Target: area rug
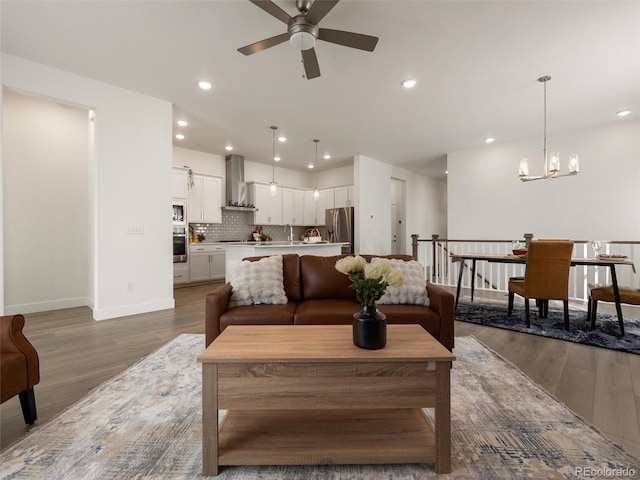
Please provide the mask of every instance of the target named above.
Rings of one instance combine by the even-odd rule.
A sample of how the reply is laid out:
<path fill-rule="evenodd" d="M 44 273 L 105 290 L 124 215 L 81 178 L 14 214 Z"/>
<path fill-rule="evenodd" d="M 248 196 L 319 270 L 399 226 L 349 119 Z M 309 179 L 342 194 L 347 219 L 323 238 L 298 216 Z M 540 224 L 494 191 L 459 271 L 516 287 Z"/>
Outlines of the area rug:
<path fill-rule="evenodd" d="M 431 464 L 413 464 L 361 466 L 339 465 L 265 467 L 225 467 L 217 478 L 224 480 L 390 479 L 395 480 L 424 479 L 577 479 L 586 477 L 585 472 L 615 473 L 618 478 L 636 478 L 640 471 L 640 460 L 626 453 L 534 384 L 516 368 L 471 337 L 458 337 L 454 352 L 457 357 L 452 370 L 452 474 L 436 475 Z M 204 336 L 185 333 L 111 380 L 93 390 L 83 399 L 0 454 L 1 479 L 47 479 L 52 480 L 201 479 L 201 368 L 195 359 L 204 347 Z"/>
<path fill-rule="evenodd" d="M 624 317 L 625 336 L 621 336 L 617 316 L 604 313 L 597 313 L 596 330 L 590 330 L 590 323 L 587 319 L 587 312 L 582 310 L 570 309 L 570 331 L 564 330 L 564 314 L 561 307 L 550 306 L 548 318 L 544 319 L 539 318 L 537 309 L 531 301 L 530 320 L 532 328 L 526 328 L 524 304 L 515 305 L 511 317 L 507 315 L 507 297 L 504 301 L 474 300 L 474 302 L 460 301 L 455 316 L 456 320 L 526 333 L 595 346 L 636 354 L 640 354 L 640 319 Z"/>

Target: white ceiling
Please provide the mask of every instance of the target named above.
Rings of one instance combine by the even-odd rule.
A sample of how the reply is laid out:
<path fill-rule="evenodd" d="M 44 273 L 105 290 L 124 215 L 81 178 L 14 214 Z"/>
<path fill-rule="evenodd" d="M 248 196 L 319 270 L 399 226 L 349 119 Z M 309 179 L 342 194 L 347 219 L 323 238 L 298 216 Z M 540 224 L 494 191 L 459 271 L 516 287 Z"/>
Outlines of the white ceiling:
<path fill-rule="evenodd" d="M 304 80 L 300 54 L 286 43 L 245 58 L 236 48 L 285 32 L 286 26 L 246 0 L 194 1 L 1 1 L 1 51 L 173 102 L 175 120 L 183 118 L 191 122 L 187 128 L 173 127 L 186 135 L 185 141 L 174 140 L 174 145 L 226 156 L 225 144 L 234 144 L 234 152 L 252 161 L 271 163 L 271 125 L 278 125 L 290 140 L 277 146 L 281 167 L 303 170 L 315 156 L 313 138 L 319 138 L 319 167 L 325 169 L 349 163 L 356 153 L 430 175 L 442 175 L 445 153 L 482 146 L 486 137 L 495 137 L 498 144 L 542 135 L 543 86 L 535 80 L 544 74 L 554 77 L 548 84 L 548 130 L 551 143 L 553 133 L 623 120 L 613 114 L 628 108 L 637 119 L 640 108 L 640 2 L 488 1 L 343 0 L 321 21 L 319 26 L 379 36 L 379 42 L 373 54 L 320 41 L 316 47 L 322 77 Z M 297 14 L 294 0 L 275 1 L 291 15 Z M 417 78 L 417 87 L 405 91 L 399 84 L 406 78 Z M 211 81 L 213 89 L 205 93 L 195 86 L 202 78 Z M 326 150 L 332 154 L 332 160 L 321 159 Z"/>

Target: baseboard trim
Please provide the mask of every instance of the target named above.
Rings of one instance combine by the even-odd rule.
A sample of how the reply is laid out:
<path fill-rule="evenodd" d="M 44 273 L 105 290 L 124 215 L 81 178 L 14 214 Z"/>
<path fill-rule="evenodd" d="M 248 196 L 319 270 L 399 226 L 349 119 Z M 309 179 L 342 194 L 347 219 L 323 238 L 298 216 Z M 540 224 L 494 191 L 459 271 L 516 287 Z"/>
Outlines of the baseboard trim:
<path fill-rule="evenodd" d="M 43 312 L 47 311 L 78 307 L 91 306 L 92 302 L 90 298 L 86 297 L 79 297 L 77 298 L 61 299 L 39 302 L 10 305 L 5 305 L 4 311 L 4 315 L 26 314 Z"/>
<path fill-rule="evenodd" d="M 175 308 L 175 302 L 173 298 L 171 299 L 125 306 L 101 309 L 93 308 L 93 316 L 94 320 L 104 320 L 139 314 L 146 313 Z"/>

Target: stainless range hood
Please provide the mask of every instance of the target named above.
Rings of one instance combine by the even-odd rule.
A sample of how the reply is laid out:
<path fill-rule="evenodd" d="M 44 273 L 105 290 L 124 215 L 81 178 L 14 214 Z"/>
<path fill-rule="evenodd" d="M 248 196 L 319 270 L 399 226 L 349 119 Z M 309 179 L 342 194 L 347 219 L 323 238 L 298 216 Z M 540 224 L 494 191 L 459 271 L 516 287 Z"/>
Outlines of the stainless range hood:
<path fill-rule="evenodd" d="M 224 210 L 239 211 L 249 212 L 258 210 L 255 206 L 248 203 L 248 197 L 247 186 L 244 180 L 244 157 L 239 155 L 226 155 L 226 203 L 223 207 Z"/>

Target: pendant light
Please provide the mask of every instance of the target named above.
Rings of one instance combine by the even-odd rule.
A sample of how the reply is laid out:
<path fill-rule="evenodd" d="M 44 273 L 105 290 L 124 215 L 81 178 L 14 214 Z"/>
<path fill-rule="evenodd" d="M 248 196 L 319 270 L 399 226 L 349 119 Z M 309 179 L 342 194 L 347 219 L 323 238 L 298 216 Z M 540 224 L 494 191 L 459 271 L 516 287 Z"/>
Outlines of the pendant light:
<path fill-rule="evenodd" d="M 317 173 L 315 176 L 316 183 L 316 186 L 314 187 L 313 194 L 314 201 L 318 201 L 320 193 L 318 188 L 317 185 Z M 317 163 L 317 156 L 319 139 L 314 139 L 315 145 L 315 163 Z"/>
<path fill-rule="evenodd" d="M 543 142 L 543 175 L 539 176 L 529 176 L 528 160 L 525 158 L 520 162 L 519 171 L 519 176 L 522 182 L 525 182 L 544 179 L 553 179 L 561 177 L 577 175 L 579 172 L 579 159 L 577 154 L 571 155 L 569 159 L 569 173 L 560 175 L 560 160 L 559 153 L 553 151 L 548 157 L 547 150 L 547 127 L 546 129 L 547 116 L 546 84 L 551 79 L 551 76 L 544 76 L 536 79 L 544 85 L 544 119 Z"/>
<path fill-rule="evenodd" d="M 275 135 L 278 128 L 277 126 L 271 126 L 272 132 L 272 180 L 269 185 L 270 185 L 270 192 L 273 197 L 277 194 L 277 183 L 275 180 Z"/>

